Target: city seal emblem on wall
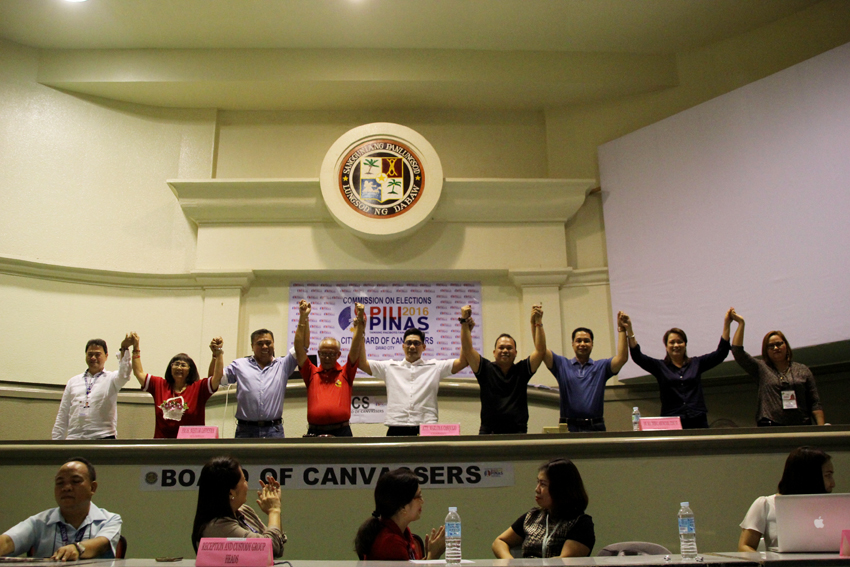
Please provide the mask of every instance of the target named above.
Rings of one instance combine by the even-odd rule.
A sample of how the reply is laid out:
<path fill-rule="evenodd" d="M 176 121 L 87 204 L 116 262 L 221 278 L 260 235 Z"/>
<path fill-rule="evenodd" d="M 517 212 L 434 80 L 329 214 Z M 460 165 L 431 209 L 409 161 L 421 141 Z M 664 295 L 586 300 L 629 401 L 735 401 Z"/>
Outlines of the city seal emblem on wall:
<path fill-rule="evenodd" d="M 339 224 L 363 238 L 372 239 L 391 239 L 412 233 L 427 222 L 441 195 L 443 179 L 442 167 L 434 149 L 421 135 L 409 128 L 397 124 L 375 123 L 354 128 L 339 138 L 326 154 L 322 167 L 320 180 L 323 197 L 330 213 Z"/>
<path fill-rule="evenodd" d="M 358 145 L 344 158 L 340 173 L 339 186 L 342 193 L 353 209 L 364 215 L 372 217 L 390 217 L 404 213 L 418 202 L 425 189 L 425 179 L 419 159 L 410 148 L 398 141 L 386 139 L 374 139 Z"/>

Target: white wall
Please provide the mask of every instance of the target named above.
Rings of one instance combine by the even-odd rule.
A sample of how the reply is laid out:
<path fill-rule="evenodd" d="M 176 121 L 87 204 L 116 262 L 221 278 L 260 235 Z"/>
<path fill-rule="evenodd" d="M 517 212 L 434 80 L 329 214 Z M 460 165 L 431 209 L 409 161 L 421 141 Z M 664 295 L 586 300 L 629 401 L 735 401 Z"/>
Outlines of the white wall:
<path fill-rule="evenodd" d="M 0 256 L 71 266 L 156 273 L 183 272 L 193 268 L 195 229 L 183 214 L 165 180 L 176 176 L 210 177 L 214 129 L 214 111 L 158 109 L 86 99 L 50 89 L 36 83 L 38 51 L 0 41 L 0 170 Z"/>

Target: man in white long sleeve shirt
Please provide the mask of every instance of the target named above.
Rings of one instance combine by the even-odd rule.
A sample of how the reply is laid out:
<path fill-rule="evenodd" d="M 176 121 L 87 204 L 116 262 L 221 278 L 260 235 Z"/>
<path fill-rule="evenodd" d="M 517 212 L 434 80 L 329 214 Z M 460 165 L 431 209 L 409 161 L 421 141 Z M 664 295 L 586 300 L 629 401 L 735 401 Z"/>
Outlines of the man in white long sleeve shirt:
<path fill-rule="evenodd" d="M 88 369 L 83 373 L 71 378 L 65 388 L 52 433 L 52 440 L 77 439 L 115 439 L 117 432 L 117 394 L 130 378 L 131 370 L 130 354 L 128 350 L 132 340 L 125 338 L 121 345 L 119 371 L 104 371 L 108 353 L 106 342 L 101 339 L 90 339 L 86 345 L 86 362 Z"/>

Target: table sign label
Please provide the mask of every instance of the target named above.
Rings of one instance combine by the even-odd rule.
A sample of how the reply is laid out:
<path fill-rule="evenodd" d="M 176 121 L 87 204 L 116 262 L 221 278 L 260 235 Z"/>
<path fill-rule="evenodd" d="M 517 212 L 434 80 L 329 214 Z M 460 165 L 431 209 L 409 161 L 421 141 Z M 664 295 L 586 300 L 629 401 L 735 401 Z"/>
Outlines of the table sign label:
<path fill-rule="evenodd" d="M 460 436 L 460 424 L 420 424 L 420 436 Z"/>
<path fill-rule="evenodd" d="M 842 530 L 840 551 L 840 555 L 844 557 L 850 557 L 850 530 Z"/>
<path fill-rule="evenodd" d="M 639 426 L 641 431 L 672 430 L 680 430 L 682 429 L 680 416 L 674 416 L 672 417 L 654 417 L 640 418 Z"/>
<path fill-rule="evenodd" d="M 195 563 L 196 567 L 219 567 L 229 565 L 237 565 L 241 567 L 269 567 L 273 565 L 273 552 L 272 541 L 267 538 L 201 538 Z"/>
<path fill-rule="evenodd" d="M 219 431 L 217 426 L 180 426 L 178 431 L 177 438 L 180 439 L 219 439 Z"/>

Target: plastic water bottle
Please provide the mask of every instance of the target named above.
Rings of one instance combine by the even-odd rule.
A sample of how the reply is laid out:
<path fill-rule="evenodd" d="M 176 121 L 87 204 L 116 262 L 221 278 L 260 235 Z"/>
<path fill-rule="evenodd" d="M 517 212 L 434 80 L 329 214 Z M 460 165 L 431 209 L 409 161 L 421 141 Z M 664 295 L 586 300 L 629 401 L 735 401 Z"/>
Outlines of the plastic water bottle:
<path fill-rule="evenodd" d="M 460 564 L 462 555 L 461 548 L 461 519 L 457 512 L 457 507 L 448 507 L 449 512 L 445 519 L 445 541 L 446 547 L 445 556 L 447 564 Z"/>
<path fill-rule="evenodd" d="M 633 409 L 631 420 L 632 418 L 632 423 L 633 431 L 640 431 L 640 420 L 641 416 L 639 410 L 636 405 Z"/>
<path fill-rule="evenodd" d="M 681 507 L 678 513 L 678 521 L 680 544 L 680 550 L 683 560 L 695 560 L 697 556 L 697 551 L 696 536 L 694 514 L 689 506 L 689 502 L 681 502 Z"/>

